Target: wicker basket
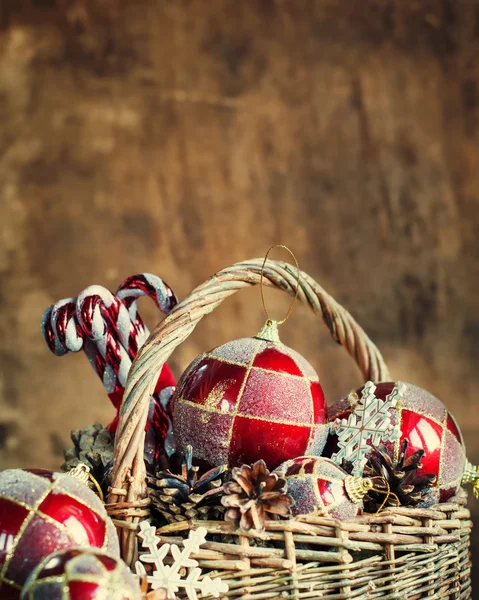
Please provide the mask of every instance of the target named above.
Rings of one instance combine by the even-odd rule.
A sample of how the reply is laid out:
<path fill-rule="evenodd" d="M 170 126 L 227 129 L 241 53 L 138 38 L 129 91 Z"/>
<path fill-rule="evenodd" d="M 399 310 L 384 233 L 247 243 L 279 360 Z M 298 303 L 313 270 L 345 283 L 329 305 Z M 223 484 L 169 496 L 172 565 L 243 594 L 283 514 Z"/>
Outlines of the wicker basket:
<path fill-rule="evenodd" d="M 363 515 L 349 521 L 339 521 L 324 517 L 301 517 L 288 521 L 268 521 L 264 533 L 238 531 L 232 524 L 221 521 L 185 521 L 164 526 L 157 531 L 162 541 L 181 544 L 190 529 L 202 526 L 208 530 L 208 541 L 194 558 L 210 577 L 220 576 L 229 586 L 228 598 L 259 599 L 282 598 L 318 598 L 334 600 L 387 598 L 391 599 L 471 599 L 469 540 L 471 528 L 470 514 L 466 507 L 466 494 L 462 491 L 450 502 L 427 509 L 386 509 L 379 516 Z M 119 532 L 123 558 L 130 565 L 136 560 L 138 552 L 136 532 L 139 521 L 149 516 L 143 449 L 149 397 L 153 391 L 157 374 L 174 349 L 188 337 L 202 317 L 213 310 L 226 298 L 238 290 L 260 283 L 262 259 L 254 259 L 225 269 L 194 290 L 153 332 L 133 364 L 126 388 L 115 444 L 115 465 L 107 508 Z M 384 381 L 391 379 L 381 354 L 350 314 L 305 273 L 301 273 L 299 299 L 322 317 L 333 337 L 356 361 L 365 380 Z M 292 296 L 296 290 L 296 270 L 286 263 L 269 260 L 264 268 L 264 285 L 281 288 Z"/>

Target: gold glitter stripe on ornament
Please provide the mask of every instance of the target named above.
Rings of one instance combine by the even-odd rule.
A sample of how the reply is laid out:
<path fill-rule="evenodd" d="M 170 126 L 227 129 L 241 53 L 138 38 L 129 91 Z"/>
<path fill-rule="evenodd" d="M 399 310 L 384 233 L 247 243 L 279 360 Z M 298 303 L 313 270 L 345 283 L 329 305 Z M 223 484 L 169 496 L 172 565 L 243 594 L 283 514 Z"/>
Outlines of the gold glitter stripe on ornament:
<path fill-rule="evenodd" d="M 232 415 L 232 419 L 229 430 L 227 440 L 225 446 L 227 450 L 227 457 L 226 462 L 229 463 L 229 450 L 231 443 L 232 436 L 235 423 L 236 416 L 238 416 L 238 410 L 240 402 L 243 396 L 247 381 L 252 368 L 252 365 L 261 347 L 261 343 L 259 341 L 256 343 L 256 347 L 249 362 L 247 367 L 246 367 L 244 379 L 239 390 L 234 409 L 233 413 L 226 413 Z"/>
<path fill-rule="evenodd" d="M 67 569 L 64 574 L 57 576 L 53 576 L 40 579 L 35 579 L 44 567 L 52 558 L 47 556 L 34 570 L 32 575 L 34 580 L 27 590 L 30 594 L 45 583 L 54 583 L 65 584 L 63 591 L 64 596 L 67 600 L 70 598 L 68 584 L 72 582 L 81 582 L 97 584 L 99 586 L 103 585 L 108 588 L 109 593 L 118 592 L 123 593 L 125 598 L 133 598 L 129 592 L 124 591 L 124 582 L 122 578 L 122 563 L 118 560 L 113 571 L 108 571 L 99 558 L 95 553 L 87 554 L 96 560 L 96 565 L 101 573 L 97 576 L 79 573 L 71 575 Z M 79 555 L 69 560 L 67 566 L 71 571 L 74 567 L 74 563 L 82 559 L 84 555 Z"/>
<path fill-rule="evenodd" d="M 230 385 L 235 380 L 230 378 L 226 380 L 218 382 L 213 388 L 210 392 L 205 400 L 203 407 L 207 409 L 218 409 L 218 404 L 223 400 L 224 394 Z M 204 413 L 201 417 L 201 421 L 205 424 L 209 422 L 212 417 Z"/>
<path fill-rule="evenodd" d="M 312 382 L 311 381 L 309 387 L 308 385 L 308 390 L 310 398 L 311 404 L 311 422 L 309 435 L 308 440 L 306 447 L 306 451 L 309 448 L 311 443 L 314 436 L 315 430 L 314 425 L 319 425 L 315 423 L 315 409 L 313 395 L 311 388 L 311 384 Z M 319 382 L 319 377 L 318 379 L 318 384 Z"/>
<path fill-rule="evenodd" d="M 262 367 L 260 367 L 253 365 L 251 370 L 255 371 L 259 371 L 268 373 L 282 377 L 292 379 L 299 379 L 308 381 L 313 382 L 319 382 L 319 377 L 313 378 L 307 376 L 303 374 L 299 375 L 288 373 L 279 372 L 269 369 Z"/>
<path fill-rule="evenodd" d="M 47 577 L 40 579 L 35 579 L 28 587 L 24 586 L 24 591 L 31 592 L 35 591 L 36 588 L 41 587 L 44 583 L 46 584 L 57 583 L 62 584 L 64 581 L 64 577 L 62 574 L 57 576 L 53 576 Z"/>
<path fill-rule="evenodd" d="M 4 584 L 3 583 L 7 584 L 12 587 L 20 591 L 22 591 L 23 587 L 18 584 L 12 580 L 11 580 L 6 577 L 0 575 L 0 584 Z"/>
<path fill-rule="evenodd" d="M 292 479 L 306 480 L 310 478 L 314 478 L 316 480 L 321 480 L 332 483 L 339 483 L 344 486 L 344 480 L 338 478 L 334 478 L 320 474 L 311 473 L 307 473 L 301 474 L 301 468 L 297 475 L 281 476 L 281 477 L 287 480 Z M 320 456 L 315 458 L 321 458 Z"/>
<path fill-rule="evenodd" d="M 57 480 L 52 481 L 54 482 L 50 482 L 45 492 L 39 498 L 33 506 L 29 508 L 29 513 L 25 518 L 8 552 L 6 553 L 4 563 L 0 572 L 0 578 L 4 578 L 17 547 L 20 542 L 23 535 L 28 526 L 36 514 L 38 509 L 41 504 L 56 486 Z"/>
<path fill-rule="evenodd" d="M 60 531 L 69 533 L 70 537 L 75 537 L 70 529 L 65 524 L 58 521 L 49 515 L 38 509 L 34 510 L 34 514 L 46 522 L 50 524 L 60 530 Z M 0 498 L 26 509 L 30 514 L 32 507 L 24 502 L 20 500 L 8 497 L 4 495 L 0 495 Z M 105 541 L 108 541 L 107 536 Z"/>
<path fill-rule="evenodd" d="M 39 584 L 46 583 L 62 583 L 64 580 L 68 583 L 72 582 L 91 583 L 101 585 L 102 582 L 109 583 L 109 578 L 105 576 L 106 572 L 98 575 L 99 576 L 92 575 L 80 574 L 74 574 L 70 576 L 66 573 L 61 576 L 54 576 L 42 578 L 34 582 Z M 71 560 L 75 560 L 73 557 L 67 564 L 70 569 Z M 97 562 L 100 564 L 100 561 Z M 110 573 L 114 573 L 113 571 Z"/>
<path fill-rule="evenodd" d="M 438 473 L 436 485 L 440 486 L 442 482 L 442 475 L 444 467 L 443 462 L 444 460 L 445 446 L 447 434 L 447 427 L 448 411 L 446 410 L 442 425 L 442 432 L 440 450 L 439 468 Z"/>
<path fill-rule="evenodd" d="M 256 370 L 276 375 L 287 378 L 300 379 L 304 379 L 311 382 L 319 382 L 319 377 L 308 376 L 303 373 L 299 375 L 288 373 L 279 372 L 263 367 L 252 365 L 252 370 Z M 248 369 L 250 363 L 242 363 L 217 357 L 213 355 L 211 355 L 206 358 L 210 358 L 215 361 L 226 364 L 230 366 L 235 366 L 240 367 L 244 369 Z M 297 364 L 293 356 L 292 356 L 287 352 L 283 349 L 288 347 L 283 345 L 285 348 L 281 348 L 281 352 L 289 356 Z M 258 352 L 255 356 L 255 359 L 258 354 Z"/>
<path fill-rule="evenodd" d="M 183 398 L 178 398 L 177 401 L 187 405 L 192 408 L 195 408 L 199 410 L 205 410 L 213 414 L 217 414 L 225 416 L 234 417 L 238 416 L 247 419 L 264 422 L 278 424 L 288 425 L 300 427 L 311 427 L 310 422 L 300 422 L 285 420 L 280 420 L 273 417 L 260 417 L 238 412 L 230 413 L 222 411 L 210 407 L 206 408 L 205 405 L 199 405 Z M 315 424 L 315 427 L 322 427 L 325 425 Z"/>
<path fill-rule="evenodd" d="M 62 488 L 61 487 L 58 491 L 64 496 L 68 497 L 76 501 L 80 504 L 86 507 L 96 514 L 100 519 L 105 520 L 105 515 L 103 515 L 96 509 L 92 506 L 82 499 L 75 496 L 73 494 Z M 85 486 L 92 494 L 96 497 L 94 492 L 87 486 Z M 69 476 L 65 473 L 66 474 L 60 474 L 60 477 Z M 97 499 L 101 502 L 99 498 Z"/>

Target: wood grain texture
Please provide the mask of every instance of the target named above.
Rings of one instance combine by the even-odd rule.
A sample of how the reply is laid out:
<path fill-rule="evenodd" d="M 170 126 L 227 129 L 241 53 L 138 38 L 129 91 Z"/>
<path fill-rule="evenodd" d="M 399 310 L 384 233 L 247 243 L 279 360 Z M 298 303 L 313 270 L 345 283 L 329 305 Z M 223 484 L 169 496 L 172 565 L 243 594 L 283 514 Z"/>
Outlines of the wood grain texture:
<path fill-rule="evenodd" d="M 1 0 L 0 13 L 0 466 L 57 466 L 70 429 L 112 416 L 106 396 L 84 357 L 70 355 L 60 360 L 49 354 L 38 330 L 43 308 L 96 282 L 113 288 L 133 272 L 150 271 L 166 279 L 180 297 L 223 266 L 263 254 L 272 243 L 286 243 L 296 252 L 301 266 L 352 312 L 382 351 L 394 377 L 422 385 L 445 401 L 464 429 L 471 460 L 479 461 L 479 414 L 477 407 L 479 331 L 479 268 L 477 239 L 479 228 L 479 3 L 474 0 L 361 1 L 305 0 L 208 0 L 109 0 Z M 331 401 L 360 382 L 354 367 L 304 309 L 297 309 L 282 331 L 283 341 L 304 354 L 316 366 Z M 254 290 L 233 298 L 199 326 L 191 341 L 175 353 L 172 364 L 178 373 L 200 351 L 230 338 L 252 334 L 261 326 L 262 314 L 258 294 Z M 288 301 L 278 294 L 268 295 L 272 311 L 282 311 Z M 153 325 L 156 313 L 146 301 L 140 308 Z"/>

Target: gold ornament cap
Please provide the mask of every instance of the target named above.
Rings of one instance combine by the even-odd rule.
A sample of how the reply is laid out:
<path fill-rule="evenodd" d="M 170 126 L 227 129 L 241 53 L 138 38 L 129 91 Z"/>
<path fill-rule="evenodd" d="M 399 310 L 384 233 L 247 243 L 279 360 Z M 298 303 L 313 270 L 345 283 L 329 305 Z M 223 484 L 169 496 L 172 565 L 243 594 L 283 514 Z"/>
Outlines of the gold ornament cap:
<path fill-rule="evenodd" d="M 462 485 L 471 484 L 473 485 L 473 492 L 476 498 L 479 499 L 479 466 L 473 465 L 470 461 L 466 459 L 465 467 L 463 476 L 462 481 Z"/>
<path fill-rule="evenodd" d="M 278 322 L 270 319 L 268 319 L 262 328 L 255 337 L 255 338 L 276 343 L 280 342 L 278 327 Z"/>
<path fill-rule="evenodd" d="M 373 483 L 371 479 L 367 478 L 358 477 L 352 476 L 348 476 L 344 481 L 345 489 L 348 496 L 352 502 L 357 504 L 361 503 L 364 498 L 368 492 L 373 488 Z"/>
<path fill-rule="evenodd" d="M 70 476 L 76 479 L 89 488 L 95 491 L 95 492 L 99 497 L 102 502 L 104 502 L 104 495 L 100 485 L 91 473 L 91 468 L 84 463 L 80 462 L 77 466 L 66 472 L 66 475 Z"/>
<path fill-rule="evenodd" d="M 78 480 L 85 485 L 88 486 L 90 481 L 90 467 L 83 463 L 79 463 L 78 465 L 67 472 L 66 474 Z"/>

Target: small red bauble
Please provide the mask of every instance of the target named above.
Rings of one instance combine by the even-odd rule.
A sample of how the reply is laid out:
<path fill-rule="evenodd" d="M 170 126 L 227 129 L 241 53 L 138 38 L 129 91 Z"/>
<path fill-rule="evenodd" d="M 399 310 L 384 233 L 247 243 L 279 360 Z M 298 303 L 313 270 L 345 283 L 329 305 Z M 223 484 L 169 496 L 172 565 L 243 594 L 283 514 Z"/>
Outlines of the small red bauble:
<path fill-rule="evenodd" d="M 79 548 L 56 552 L 44 559 L 34 570 L 29 577 L 22 591 L 21 600 L 140 600 L 141 594 L 138 581 L 122 561 L 104 552 L 90 548 Z"/>
<path fill-rule="evenodd" d="M 293 516 L 306 515 L 328 516 L 334 518 L 343 520 L 353 518 L 362 512 L 362 498 L 371 486 L 370 480 L 350 476 L 344 470 L 329 459 L 322 457 L 310 457 L 306 456 L 289 460 L 275 470 L 278 475 L 287 480 L 287 493 L 295 500 L 292 510 Z"/>
<path fill-rule="evenodd" d="M 268 323 L 258 336 L 229 342 L 196 358 L 181 377 L 173 399 L 173 426 L 178 449 L 184 452 L 188 444 L 193 446 L 196 457 L 210 467 L 225 463 L 231 467 L 251 464 L 262 458 L 271 470 L 288 459 L 305 454 L 320 455 L 327 437 L 327 416 L 324 395 L 314 368 L 301 355 L 280 342 L 273 325 Z"/>
<path fill-rule="evenodd" d="M 91 546 L 106 550 L 119 557 L 119 545 L 115 529 L 100 500 L 91 490 L 82 483 L 69 475 L 44 471 L 27 471 L 16 469 L 0 472 L 0 597 L 4 600 L 19 599 L 20 590 L 30 573 L 45 557 L 58 550 L 79 546 Z"/>
<path fill-rule="evenodd" d="M 441 401 L 427 391 L 409 383 L 398 382 L 376 383 L 374 396 L 384 402 L 393 391 L 398 399 L 395 407 L 388 410 L 391 426 L 399 429 L 399 434 L 393 442 L 385 438 L 381 441 L 397 457 L 404 438 L 409 441 L 408 456 L 418 450 L 424 450 L 424 455 L 421 461 L 423 472 L 436 475 L 437 479 L 430 491 L 420 506 L 428 506 L 438 502 L 446 502 L 458 492 L 464 472 L 466 459 L 464 441 L 457 423 Z M 363 387 L 347 398 L 343 399 L 330 409 L 330 420 L 347 419 L 361 395 Z M 335 446 L 335 437 L 333 433 L 328 441 L 325 453 L 334 458 Z"/>

